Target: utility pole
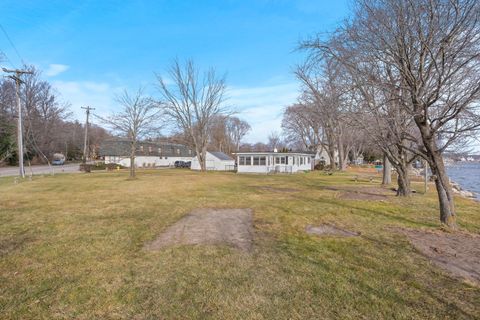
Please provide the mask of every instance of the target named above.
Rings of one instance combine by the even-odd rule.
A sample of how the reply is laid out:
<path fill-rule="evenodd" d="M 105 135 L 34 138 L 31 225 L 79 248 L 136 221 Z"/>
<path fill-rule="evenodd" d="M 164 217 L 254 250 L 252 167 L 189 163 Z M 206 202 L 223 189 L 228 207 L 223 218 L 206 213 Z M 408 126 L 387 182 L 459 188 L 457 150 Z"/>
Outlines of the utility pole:
<path fill-rule="evenodd" d="M 15 81 L 16 85 L 16 98 L 18 114 L 17 135 L 18 156 L 19 160 L 19 171 L 20 177 L 25 178 L 23 148 L 23 132 L 22 115 L 22 111 L 20 97 L 20 86 L 22 82 L 21 77 L 24 74 L 33 74 L 33 71 L 14 69 L 14 70 L 3 68 L 1 69 L 6 73 L 14 73 L 15 75 L 8 76 Z"/>
<path fill-rule="evenodd" d="M 84 144 L 83 159 L 83 163 L 86 163 L 87 158 L 87 154 L 88 146 L 87 148 L 88 142 L 88 134 L 89 118 L 90 110 L 95 110 L 95 109 L 88 106 L 86 107 L 81 107 L 81 108 L 86 110 L 86 118 L 85 129 Z"/>

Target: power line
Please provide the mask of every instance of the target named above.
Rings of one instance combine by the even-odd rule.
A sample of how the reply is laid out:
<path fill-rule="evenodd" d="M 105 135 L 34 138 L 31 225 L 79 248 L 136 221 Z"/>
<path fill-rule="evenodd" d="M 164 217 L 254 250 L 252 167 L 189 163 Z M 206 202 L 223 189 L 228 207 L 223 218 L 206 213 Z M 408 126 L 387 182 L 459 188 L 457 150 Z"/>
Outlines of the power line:
<path fill-rule="evenodd" d="M 9 42 L 23 65 L 26 65 L 24 61 L 16 47 L 11 39 L 8 34 L 4 27 L 0 23 L 0 28 L 3 32 Z"/>
<path fill-rule="evenodd" d="M 6 61 L 9 63 L 12 68 L 16 68 L 15 66 L 9 58 L 4 51 L 0 50 L 0 53 L 2 57 L 5 57 Z"/>

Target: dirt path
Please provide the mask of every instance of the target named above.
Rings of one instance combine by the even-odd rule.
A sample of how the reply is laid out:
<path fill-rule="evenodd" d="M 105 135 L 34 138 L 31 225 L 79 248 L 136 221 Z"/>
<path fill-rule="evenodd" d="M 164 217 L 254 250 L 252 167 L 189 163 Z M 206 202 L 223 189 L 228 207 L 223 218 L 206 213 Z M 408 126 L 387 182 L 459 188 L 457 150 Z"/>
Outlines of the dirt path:
<path fill-rule="evenodd" d="M 428 232 L 420 230 L 400 229 L 400 233 L 405 234 L 409 239 L 415 248 L 427 257 L 434 263 L 454 276 L 462 278 L 480 286 L 480 235 L 461 232 L 449 233 L 441 231 Z"/>
<path fill-rule="evenodd" d="M 246 251 L 250 251 L 252 244 L 252 218 L 253 214 L 251 209 L 212 209 L 205 208 L 201 209 L 196 209 L 165 230 L 156 240 L 146 246 L 149 250 L 157 250 L 165 247 L 179 245 L 212 244 L 225 244 Z"/>

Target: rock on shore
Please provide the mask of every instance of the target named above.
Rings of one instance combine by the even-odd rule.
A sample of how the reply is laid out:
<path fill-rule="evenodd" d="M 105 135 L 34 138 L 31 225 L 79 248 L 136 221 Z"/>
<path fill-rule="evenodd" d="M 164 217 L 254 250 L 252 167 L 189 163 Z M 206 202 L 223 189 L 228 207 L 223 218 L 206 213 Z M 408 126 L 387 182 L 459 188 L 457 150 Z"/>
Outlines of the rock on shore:
<path fill-rule="evenodd" d="M 452 189 L 454 193 L 466 198 L 476 198 L 474 193 L 466 190 L 463 190 L 459 184 L 455 182 L 451 181 L 451 183 Z"/>

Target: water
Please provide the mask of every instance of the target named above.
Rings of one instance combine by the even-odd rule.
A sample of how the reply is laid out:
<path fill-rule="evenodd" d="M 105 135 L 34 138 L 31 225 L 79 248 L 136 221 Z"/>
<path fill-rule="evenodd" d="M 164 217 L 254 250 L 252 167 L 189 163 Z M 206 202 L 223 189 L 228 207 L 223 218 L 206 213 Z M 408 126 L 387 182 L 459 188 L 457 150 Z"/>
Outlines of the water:
<path fill-rule="evenodd" d="M 446 167 L 448 175 L 452 181 L 456 182 L 460 185 L 462 189 L 474 192 L 477 199 L 480 199 L 480 162 L 457 162 L 453 164 Z"/>

